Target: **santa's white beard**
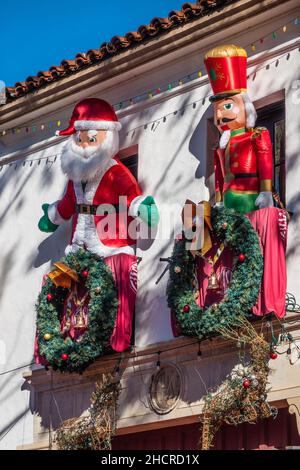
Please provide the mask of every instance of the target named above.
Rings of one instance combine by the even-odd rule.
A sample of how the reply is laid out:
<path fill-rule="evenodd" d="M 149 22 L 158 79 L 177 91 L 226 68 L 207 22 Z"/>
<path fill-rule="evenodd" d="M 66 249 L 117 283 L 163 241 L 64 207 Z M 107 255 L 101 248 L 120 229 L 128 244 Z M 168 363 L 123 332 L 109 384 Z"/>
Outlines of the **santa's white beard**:
<path fill-rule="evenodd" d="M 64 174 L 71 180 L 75 182 L 92 180 L 97 173 L 105 172 L 111 159 L 115 156 L 119 149 L 119 138 L 118 131 L 107 131 L 106 136 L 103 143 L 97 146 L 90 146 L 83 148 L 77 145 L 75 140 L 76 134 L 69 137 L 62 151 L 61 160 L 61 167 Z"/>

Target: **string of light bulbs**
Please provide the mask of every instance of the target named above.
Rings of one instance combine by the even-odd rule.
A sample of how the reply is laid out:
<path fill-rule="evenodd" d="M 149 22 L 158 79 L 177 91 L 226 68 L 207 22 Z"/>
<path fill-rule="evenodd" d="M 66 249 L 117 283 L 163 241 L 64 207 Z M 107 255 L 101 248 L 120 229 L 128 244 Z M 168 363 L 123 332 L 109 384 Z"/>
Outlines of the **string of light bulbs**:
<path fill-rule="evenodd" d="M 116 112 L 138 103 L 154 97 L 164 92 L 171 91 L 175 88 L 200 78 L 206 74 L 204 67 L 173 81 L 165 83 L 135 96 L 130 97 L 113 105 Z M 60 119 L 54 119 L 40 124 L 34 123 L 30 125 L 25 125 L 7 129 L 0 130 L 0 136 L 4 137 L 6 135 L 19 133 L 24 129 L 25 133 L 48 130 L 52 128 L 60 128 L 64 122 L 69 121 L 65 118 Z M 258 46 L 263 44 L 267 38 L 271 38 L 273 40 L 277 40 L 280 33 L 286 33 L 292 25 L 296 27 L 299 26 L 300 22 L 298 18 L 294 18 L 288 22 L 286 22 L 275 30 L 266 34 L 256 41 L 252 42 L 243 47 L 247 50 L 248 48 L 253 52 L 257 50 Z"/>
<path fill-rule="evenodd" d="M 212 94 L 210 93 L 205 96 L 199 99 L 186 104 L 179 108 L 152 120 L 143 123 L 133 128 L 130 128 L 126 133 L 126 137 L 131 133 L 133 138 L 135 132 L 140 129 L 147 130 L 150 125 L 152 125 L 151 129 L 152 131 L 156 130 L 157 125 L 161 122 L 166 123 L 168 117 L 177 115 L 181 113 L 186 109 L 190 107 L 196 110 L 197 104 L 201 103 L 203 107 L 209 98 Z M 34 159 L 25 160 L 21 163 L 17 160 L 1 163 L 0 159 L 0 173 L 4 166 L 15 166 L 15 170 L 20 166 L 26 166 L 28 163 L 31 167 L 36 161 L 39 166 L 42 161 L 46 160 L 46 164 L 50 163 L 52 164 L 62 155 L 58 153 L 51 155 Z M 248 79 L 252 76 L 254 81 L 258 73 L 262 70 L 269 69 L 272 64 L 278 65 L 280 60 L 285 56 L 288 58 L 290 57 L 290 53 L 285 53 L 264 65 L 259 67 L 248 75 Z M 300 53 L 300 46 L 298 50 Z"/>

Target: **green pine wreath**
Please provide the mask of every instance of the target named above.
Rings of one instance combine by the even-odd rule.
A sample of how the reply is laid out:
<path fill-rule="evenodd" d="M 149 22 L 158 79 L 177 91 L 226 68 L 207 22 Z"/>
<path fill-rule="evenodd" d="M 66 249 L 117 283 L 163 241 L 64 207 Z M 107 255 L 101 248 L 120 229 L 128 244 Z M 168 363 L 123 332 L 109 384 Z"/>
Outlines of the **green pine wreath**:
<path fill-rule="evenodd" d="M 174 313 L 183 335 L 195 337 L 201 340 L 218 334 L 218 327 L 234 326 L 236 317 L 251 315 L 251 310 L 258 298 L 263 270 L 263 261 L 258 236 L 247 217 L 237 213 L 233 210 L 222 207 L 212 209 L 211 219 L 214 232 L 219 240 L 230 247 L 235 256 L 232 279 L 229 287 L 222 301 L 207 308 L 202 308 L 195 304 L 193 286 L 195 260 L 190 251 L 186 250 L 186 242 L 184 238 L 176 241 L 171 259 L 169 270 L 170 274 L 167 290 L 168 304 Z M 240 254 L 244 255 L 239 259 Z"/>
<path fill-rule="evenodd" d="M 75 271 L 80 278 L 85 271 L 86 279 L 86 287 L 89 293 L 89 302 L 88 306 L 89 316 L 88 329 L 84 332 L 79 341 L 74 341 L 61 331 L 61 318 L 64 305 L 69 289 L 58 287 L 48 278 L 39 295 L 36 306 L 37 316 L 37 334 L 40 354 L 54 370 L 59 370 L 63 372 L 83 372 L 91 363 L 104 354 L 109 347 L 109 340 L 113 330 L 117 313 L 118 301 L 114 279 L 110 268 L 105 264 L 104 260 L 85 250 L 80 250 L 74 254 L 69 254 L 60 261 Z"/>

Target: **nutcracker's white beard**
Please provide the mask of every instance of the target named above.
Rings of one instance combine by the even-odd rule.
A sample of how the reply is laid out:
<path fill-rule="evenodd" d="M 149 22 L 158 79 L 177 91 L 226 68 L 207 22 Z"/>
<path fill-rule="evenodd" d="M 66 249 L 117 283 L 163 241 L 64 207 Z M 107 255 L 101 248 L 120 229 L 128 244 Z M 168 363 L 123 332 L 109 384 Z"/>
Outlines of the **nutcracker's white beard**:
<path fill-rule="evenodd" d="M 229 130 L 225 130 L 221 135 L 219 143 L 220 148 L 222 149 L 226 148 L 227 145 L 230 139 L 231 135 L 231 131 Z"/>
<path fill-rule="evenodd" d="M 106 136 L 102 144 L 95 146 L 90 146 L 83 148 L 76 144 L 76 134 L 69 137 L 62 151 L 61 160 L 61 167 L 64 174 L 71 180 L 75 182 L 82 181 L 89 181 L 97 174 L 105 171 L 110 161 L 117 153 L 119 149 L 119 138 L 118 131 L 107 131 Z"/>

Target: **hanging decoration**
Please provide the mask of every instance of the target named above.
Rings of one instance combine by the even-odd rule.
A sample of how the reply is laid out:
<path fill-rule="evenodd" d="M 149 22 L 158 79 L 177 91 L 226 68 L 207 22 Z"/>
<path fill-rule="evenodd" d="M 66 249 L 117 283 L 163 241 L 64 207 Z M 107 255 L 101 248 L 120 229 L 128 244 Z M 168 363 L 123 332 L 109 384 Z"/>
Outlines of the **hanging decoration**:
<path fill-rule="evenodd" d="M 37 313 L 37 334 L 39 346 L 39 353 L 53 369 L 63 372 L 82 372 L 93 362 L 109 350 L 109 339 L 113 330 L 117 313 L 118 303 L 115 285 L 111 270 L 105 263 L 103 259 L 98 257 L 87 251 L 81 250 L 74 254 L 69 254 L 57 263 L 55 269 L 49 274 L 38 298 L 36 307 Z M 77 286 L 80 281 L 84 288 L 84 295 L 80 298 L 77 294 Z M 75 303 L 75 313 L 71 310 Z"/>
<path fill-rule="evenodd" d="M 243 423 L 248 423 L 255 424 L 259 419 L 270 418 L 276 418 L 277 414 L 277 409 L 270 406 L 267 400 L 267 394 L 268 378 L 270 371 L 269 361 L 270 352 L 269 345 L 265 340 L 263 335 L 258 334 L 246 318 L 242 316 L 238 316 L 233 320 L 232 324 L 226 327 L 217 328 L 219 334 L 224 338 L 241 343 L 249 348 L 249 360 L 247 364 L 239 367 L 235 367 L 216 391 L 207 394 L 204 398 L 204 405 L 203 412 L 201 416 L 202 426 L 201 446 L 202 450 L 209 450 L 213 445 L 213 440 L 215 435 L 218 430 L 224 423 L 236 426 Z M 276 359 L 277 355 L 273 351 L 271 359 Z"/>
<path fill-rule="evenodd" d="M 263 259 L 261 254 L 258 236 L 247 217 L 225 207 L 218 207 L 211 210 L 211 231 L 216 237 L 219 244 L 223 244 L 232 250 L 234 257 L 233 274 L 229 285 L 221 301 L 203 309 L 196 303 L 195 290 L 195 271 L 198 257 L 187 248 L 187 240 L 184 235 L 175 244 L 169 267 L 170 277 L 167 291 L 169 308 L 173 311 L 182 334 L 202 340 L 218 336 L 235 341 L 237 345 L 249 348 L 249 361 L 241 366 L 236 366 L 218 389 L 204 396 L 204 407 L 202 417 L 202 433 L 201 444 L 203 451 L 212 448 L 215 434 L 223 423 L 235 425 L 247 422 L 255 423 L 261 418 L 276 417 L 277 411 L 267 403 L 267 388 L 269 369 L 269 361 L 277 359 L 276 340 L 270 344 L 266 342 L 262 334 L 258 334 L 248 319 L 252 318 L 251 311 L 257 300 L 263 272 Z M 201 251 L 205 245 L 204 241 L 199 253 L 202 257 Z"/>
<path fill-rule="evenodd" d="M 214 121 L 221 136 L 219 144 L 214 151 L 216 203 L 222 201 L 225 206 L 243 214 L 268 207 L 273 207 L 272 184 L 273 167 L 272 144 L 268 128 L 256 127 L 256 114 L 254 106 L 247 94 L 247 53 L 245 49 L 237 45 L 220 45 L 207 52 L 205 56 L 205 64 L 212 89 L 214 94 L 209 98 L 214 106 Z"/>
<path fill-rule="evenodd" d="M 61 260 L 50 275 L 50 279 L 39 300 L 44 322 L 42 328 L 38 325 L 38 334 L 35 358 L 38 364 L 43 363 L 43 355 L 53 367 L 71 371 L 82 370 L 103 353 L 104 346 L 109 344 L 112 351 L 122 352 L 130 348 L 132 339 L 133 319 L 137 287 L 137 257 L 135 253 L 135 247 L 139 234 L 137 226 L 142 222 L 149 227 L 155 227 L 159 221 L 158 209 L 152 196 L 143 195 L 136 179 L 118 157 L 119 145 L 118 133 L 122 127 L 112 106 L 104 100 L 97 98 L 87 98 L 76 104 L 67 127 L 55 134 L 69 138 L 61 153 L 61 169 L 68 178 L 64 195 L 61 199 L 50 204 L 46 203 L 42 204 L 42 215 L 37 225 L 43 233 L 53 233 L 66 221 L 72 219 L 72 228 L 69 245 L 65 248 L 66 262 Z M 61 329 L 66 331 L 65 337 L 60 331 L 58 317 L 61 313 L 61 306 L 56 289 L 66 289 L 69 294 L 65 297 L 61 294 L 61 301 L 65 302 Z M 58 333 L 45 343 L 44 334 Z M 55 325 L 47 323 L 47 313 Z M 89 155 L 94 155 L 87 166 L 86 160 Z M 56 285 L 51 288 L 50 280 Z M 114 276 L 115 286 L 110 276 Z M 91 254 L 85 255 L 83 249 Z M 96 259 L 100 259 L 98 268 Z M 83 283 L 86 287 L 86 292 L 82 287 Z M 108 278 L 107 269 L 111 271 Z M 115 309 L 117 297 L 117 314 Z M 78 330 L 84 334 L 78 335 Z"/>
<path fill-rule="evenodd" d="M 214 121 L 220 134 L 219 143 L 214 149 L 214 155 L 215 199 L 217 204 L 233 209 L 237 212 L 247 215 L 259 236 L 264 260 L 264 271 L 261 289 L 258 301 L 253 311 L 256 315 L 263 315 L 274 312 L 276 316 L 281 317 L 285 315 L 286 273 L 286 253 L 288 226 L 285 208 L 274 208 L 274 194 L 272 181 L 273 175 L 273 161 L 272 142 L 269 130 L 264 127 L 255 127 L 257 114 L 254 106 L 247 93 L 247 52 L 237 44 L 217 46 L 205 54 L 205 64 L 214 95 L 210 99 L 214 105 Z M 240 252 L 238 259 L 240 263 L 244 263 L 247 257 L 246 253 Z M 281 204 L 277 197 L 277 204 Z M 278 254 L 275 258 L 273 252 Z"/>
<path fill-rule="evenodd" d="M 102 375 L 101 379 L 97 381 L 95 390 L 91 397 L 91 405 L 88 410 L 86 416 L 71 419 L 64 421 L 56 432 L 56 437 L 55 441 L 59 450 L 111 450 L 112 437 L 115 435 L 117 418 L 116 414 L 118 401 L 121 389 L 120 381 L 116 379 L 112 373 Z"/>
<path fill-rule="evenodd" d="M 220 325 L 224 327 L 232 325 L 235 317 L 239 316 L 241 311 L 250 316 L 250 312 L 257 299 L 260 287 L 263 270 L 263 261 L 260 249 L 258 237 L 247 217 L 224 207 L 212 209 L 211 220 L 213 230 L 220 243 L 224 243 L 232 249 L 235 255 L 235 259 L 232 280 L 225 296 L 221 302 L 205 308 L 200 307 L 195 303 L 193 279 L 194 281 L 195 259 L 186 248 L 186 242 L 184 238 L 176 241 L 170 263 L 170 278 L 167 290 L 168 304 L 174 313 L 183 335 L 194 336 L 201 339 L 216 335 Z M 240 254 L 244 256 L 242 263 Z"/>

